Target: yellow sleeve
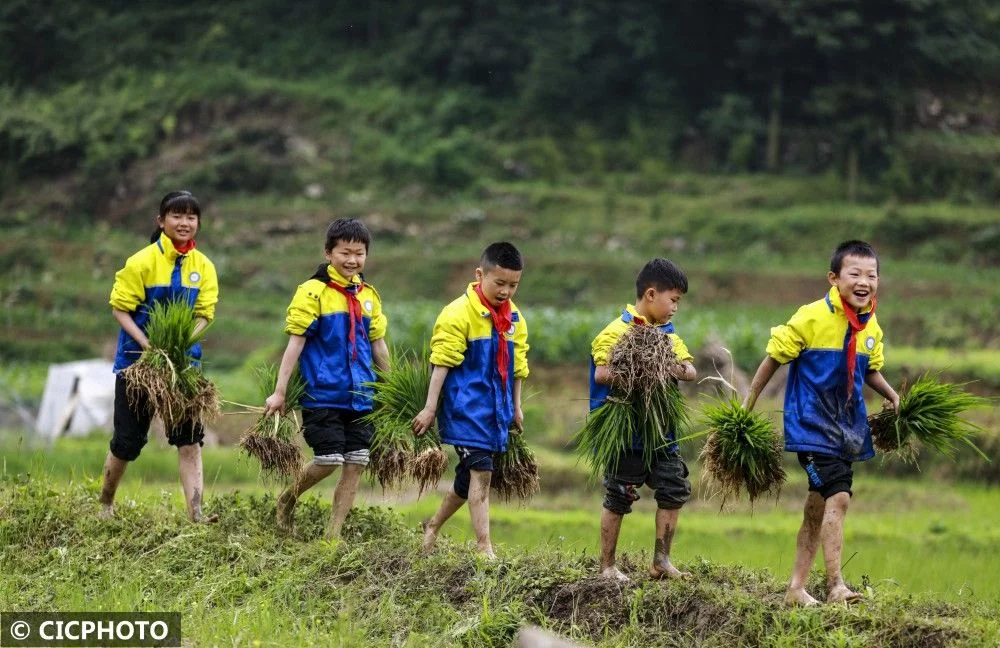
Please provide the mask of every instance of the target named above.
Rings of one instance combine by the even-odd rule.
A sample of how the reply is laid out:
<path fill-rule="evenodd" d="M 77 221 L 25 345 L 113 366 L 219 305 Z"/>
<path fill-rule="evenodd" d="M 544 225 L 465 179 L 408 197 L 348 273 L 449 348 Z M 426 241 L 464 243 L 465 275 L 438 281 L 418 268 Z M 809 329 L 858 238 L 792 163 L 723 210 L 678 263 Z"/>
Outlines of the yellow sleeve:
<path fill-rule="evenodd" d="M 797 357 L 805 349 L 812 326 L 812 320 L 808 313 L 806 307 L 801 307 L 786 324 L 771 328 L 771 336 L 766 348 L 767 355 L 782 364 L 786 364 Z"/>
<path fill-rule="evenodd" d="M 143 263 L 144 257 L 137 253 L 127 260 L 125 266 L 116 273 L 114 282 L 109 301 L 112 308 L 121 311 L 130 313 L 134 312 L 145 299 L 145 284 L 143 279 L 146 269 Z"/>
<path fill-rule="evenodd" d="M 691 354 L 683 340 L 677 334 L 668 334 L 671 339 L 673 349 L 677 357 L 678 361 L 682 363 L 687 362 L 693 362 L 695 357 Z"/>
<path fill-rule="evenodd" d="M 875 334 L 875 344 L 870 354 L 868 369 L 871 371 L 879 371 L 883 368 L 885 363 L 884 354 L 883 333 L 880 327 L 876 327 Z"/>
<path fill-rule="evenodd" d="M 438 317 L 434 325 L 430 345 L 430 364 L 452 368 L 458 366 L 464 361 L 464 354 L 468 344 L 468 323 L 464 314 L 464 309 L 458 309 L 446 307 Z"/>
<path fill-rule="evenodd" d="M 373 295 L 372 304 L 372 313 L 369 330 L 369 339 L 373 341 L 384 338 L 387 332 L 387 319 L 382 308 L 380 296 L 374 288 L 368 286 L 372 291 Z"/>
<path fill-rule="evenodd" d="M 285 334 L 309 337 L 307 332 L 320 315 L 319 295 L 314 285 L 323 285 L 318 282 L 308 281 L 298 286 L 292 300 L 287 309 L 286 318 L 286 325 L 284 330 Z"/>
<path fill-rule="evenodd" d="M 595 365 L 602 366 L 608 364 L 608 357 L 611 349 L 621 336 L 624 329 L 618 325 L 620 320 L 616 320 L 607 326 L 596 336 L 592 342 L 591 354 Z"/>
<path fill-rule="evenodd" d="M 514 347 L 514 377 L 523 379 L 529 375 L 529 371 L 527 359 L 527 351 L 530 348 L 527 341 L 528 333 L 527 325 L 523 313 L 519 313 L 519 320 L 516 325 L 513 339 Z"/>
<path fill-rule="evenodd" d="M 217 274 L 214 265 L 207 258 L 202 274 L 201 286 L 194 307 L 194 316 L 203 318 L 209 321 L 214 320 L 215 308 L 218 301 L 219 290 Z"/>

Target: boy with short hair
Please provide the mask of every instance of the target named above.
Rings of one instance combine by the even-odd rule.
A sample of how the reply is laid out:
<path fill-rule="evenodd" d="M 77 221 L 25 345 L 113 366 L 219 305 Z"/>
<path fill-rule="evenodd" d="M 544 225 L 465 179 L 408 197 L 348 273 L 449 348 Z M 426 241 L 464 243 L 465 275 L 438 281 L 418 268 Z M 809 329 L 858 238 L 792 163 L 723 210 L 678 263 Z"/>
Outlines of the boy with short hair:
<path fill-rule="evenodd" d="M 265 416 L 297 404 L 284 402 L 287 385 L 297 361 L 306 386 L 306 395 L 302 400 L 303 435 L 315 457 L 303 468 L 298 477 L 278 498 L 276 522 L 282 530 L 291 531 L 293 510 L 299 496 L 341 466 L 343 471 L 335 491 L 331 518 L 326 534 L 327 538 L 336 538 L 353 503 L 362 473 L 369 460 L 372 425 L 360 420 L 373 409 L 371 389 L 363 384 L 376 381 L 373 365 L 386 372 L 389 368 L 389 354 L 385 339 L 387 323 L 378 294 L 372 286 L 364 282 L 362 275 L 372 237 L 364 224 L 356 219 L 338 219 L 331 223 L 326 233 L 325 254 L 328 264 L 321 264 L 313 276 L 299 286 L 287 310 L 285 331 L 290 337 L 280 365 L 275 392 L 265 401 Z"/>
<path fill-rule="evenodd" d="M 852 240 L 839 244 L 832 256 L 828 278 L 831 287 L 824 298 L 801 307 L 785 325 L 772 328 L 765 358 L 754 375 L 744 406 L 752 409 L 759 394 L 781 364 L 790 363 L 784 406 L 785 451 L 796 452 L 809 481 L 809 493 L 805 502 L 803 522 L 798 534 L 795 563 L 785 598 L 787 605 L 815 605 L 819 602 L 804 589 L 818 546 L 822 542 L 827 578 L 827 602 L 850 602 L 862 596 L 846 586 L 841 573 L 841 552 L 843 540 L 843 522 L 852 496 L 853 462 L 867 460 L 875 455 L 862 390 L 865 383 L 898 409 L 899 397 L 879 371 L 884 363 L 882 333 L 875 314 L 880 262 L 873 247 L 864 241 Z"/>
<path fill-rule="evenodd" d="M 523 317 L 512 301 L 521 279 L 523 264 L 518 248 L 507 242 L 496 242 L 485 248 L 475 272 L 476 282 L 471 283 L 464 294 L 445 307 L 437 318 L 432 332 L 430 361 L 433 369 L 425 407 L 412 421 L 413 430 L 419 436 L 432 426 L 436 414 L 442 442 L 454 445 L 459 459 L 452 491 L 447 494 L 435 515 L 425 523 L 423 547 L 426 552 L 434 546 L 440 528 L 467 500 L 479 551 L 489 558 L 495 558 L 489 532 L 489 495 L 493 466 L 493 454 L 505 452 L 511 425 L 520 431 L 523 420 L 521 401 L 522 381 L 528 376 L 527 351 L 527 327 Z M 442 412 L 436 413 L 440 395 Z"/>
<path fill-rule="evenodd" d="M 689 573 L 678 570 L 670 560 L 670 551 L 680 509 L 690 498 L 691 484 L 687 478 L 689 473 L 675 442 L 676 430 L 663 430 L 664 435 L 672 443 L 655 453 L 651 465 L 646 464 L 640 438 L 635 436 L 631 450 L 621 457 L 615 470 L 605 474 L 604 483 L 606 490 L 601 521 L 601 576 L 627 582 L 628 577 L 617 568 L 615 554 L 623 516 L 631 512 L 631 504 L 640 498 L 636 489 L 645 483 L 652 489 L 657 503 L 656 526 L 653 562 L 648 573 L 655 578 L 689 577 Z M 688 290 L 688 279 L 681 269 L 667 259 L 659 258 L 648 261 L 636 278 L 636 302 L 627 305 L 620 316 L 606 326 L 593 340 L 590 388 L 590 406 L 591 412 L 601 406 L 610 394 L 612 379 L 608 364 L 610 352 L 619 339 L 632 325 L 650 325 L 669 337 L 680 365 L 673 371 L 674 379 L 690 381 L 696 378 L 693 358 L 683 341 L 676 333 L 671 319 L 678 310 L 681 298 Z"/>

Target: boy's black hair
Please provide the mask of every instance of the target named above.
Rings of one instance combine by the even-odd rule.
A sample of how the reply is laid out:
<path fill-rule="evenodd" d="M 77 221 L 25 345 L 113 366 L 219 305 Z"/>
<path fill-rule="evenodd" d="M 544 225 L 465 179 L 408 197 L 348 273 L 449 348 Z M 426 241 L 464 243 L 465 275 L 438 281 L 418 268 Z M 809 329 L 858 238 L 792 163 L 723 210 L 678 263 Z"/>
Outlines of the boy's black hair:
<path fill-rule="evenodd" d="M 168 192 L 161 200 L 158 213 L 160 218 L 164 217 L 169 213 L 192 214 L 197 215 L 200 228 L 201 209 L 200 204 L 196 197 L 188 191 L 184 190 Z M 155 243 L 159 238 L 162 232 L 162 228 L 157 226 L 150 238 L 150 243 Z"/>
<path fill-rule="evenodd" d="M 849 240 L 843 242 L 837 246 L 832 255 L 830 265 L 830 271 L 839 276 L 844 258 L 848 256 L 855 256 L 863 258 L 874 258 L 876 261 L 876 270 L 878 273 L 879 267 L 879 258 L 873 246 L 865 241 L 857 240 Z"/>
<path fill-rule="evenodd" d="M 496 242 L 489 245 L 482 254 L 479 263 L 479 267 L 485 272 L 497 267 L 515 271 L 523 271 L 523 261 L 520 253 L 514 245 L 508 242 Z"/>
<path fill-rule="evenodd" d="M 672 262 L 663 258 L 655 258 L 647 263 L 638 274 L 636 281 L 636 290 L 637 298 L 641 298 L 648 288 L 652 287 L 658 292 L 676 289 L 686 294 L 688 290 L 688 280 L 684 272 Z"/>
<path fill-rule="evenodd" d="M 371 242 L 371 235 L 369 230 L 359 219 L 338 219 L 333 221 L 329 226 L 326 233 L 325 249 L 328 253 L 335 247 L 339 241 L 350 242 L 359 242 L 364 244 L 367 253 Z"/>

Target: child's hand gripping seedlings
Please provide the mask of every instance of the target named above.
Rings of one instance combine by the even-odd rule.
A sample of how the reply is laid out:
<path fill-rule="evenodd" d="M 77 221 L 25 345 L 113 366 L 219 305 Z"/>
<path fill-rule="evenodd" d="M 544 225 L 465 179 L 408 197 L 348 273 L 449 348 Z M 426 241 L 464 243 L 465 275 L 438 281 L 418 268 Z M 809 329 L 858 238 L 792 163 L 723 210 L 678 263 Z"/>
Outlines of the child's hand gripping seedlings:
<path fill-rule="evenodd" d="M 383 488 L 398 487 L 408 475 L 415 480 L 421 493 L 429 487 L 435 488 L 447 468 L 447 457 L 441 448 L 439 435 L 433 426 L 420 435 L 413 434 L 410 422 L 423 408 L 430 379 L 430 367 L 407 352 L 393 349 L 391 362 L 392 370 L 388 372 L 376 370 L 378 381 L 366 385 L 373 390 L 374 410 L 365 418 L 375 426 L 371 447 L 370 471 Z"/>
<path fill-rule="evenodd" d="M 963 418 L 963 414 L 970 409 L 989 405 L 989 399 L 971 394 L 962 390 L 962 386 L 940 382 L 926 373 L 910 386 L 900 398 L 898 410 L 888 407 L 869 417 L 875 447 L 881 453 L 890 453 L 906 461 L 915 461 L 918 451 L 917 442 L 953 459 L 957 451 L 956 444 L 963 443 L 971 447 L 984 459 L 990 460 L 972 441 L 973 435 L 983 430 L 979 426 Z"/>
<path fill-rule="evenodd" d="M 527 444 L 522 431 L 511 429 L 508 439 L 508 444 L 505 452 L 494 454 L 494 469 L 491 479 L 491 487 L 498 497 L 508 502 L 515 497 L 523 501 L 527 501 L 540 490 L 540 482 L 537 463 L 534 453 Z"/>
<path fill-rule="evenodd" d="M 141 395 L 147 395 L 152 408 L 163 420 L 167 430 L 175 429 L 180 423 L 188 420 L 203 424 L 214 419 L 221 409 L 218 390 L 192 361 L 189 349 L 203 337 L 208 327 L 200 328 L 191 306 L 183 299 L 157 301 L 149 309 L 149 318 L 145 331 L 149 344 L 138 360 L 123 371 L 128 385 L 128 393 L 132 402 L 141 402 Z"/>

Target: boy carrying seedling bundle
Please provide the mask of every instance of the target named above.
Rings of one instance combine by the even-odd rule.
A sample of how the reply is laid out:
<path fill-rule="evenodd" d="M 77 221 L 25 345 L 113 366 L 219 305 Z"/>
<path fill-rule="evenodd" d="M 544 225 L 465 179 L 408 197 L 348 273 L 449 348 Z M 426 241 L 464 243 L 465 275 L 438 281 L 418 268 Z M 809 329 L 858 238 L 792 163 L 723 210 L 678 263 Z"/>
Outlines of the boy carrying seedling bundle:
<path fill-rule="evenodd" d="M 430 359 L 433 369 L 424 409 L 411 421 L 414 432 L 420 436 L 431 427 L 436 415 L 442 441 L 454 445 L 459 458 L 453 489 L 445 497 L 438 511 L 425 525 L 423 544 L 425 552 L 433 547 L 441 527 L 467 500 L 479 552 L 491 558 L 495 557 L 489 533 L 489 499 L 494 453 L 506 451 L 511 426 L 521 430 L 523 419 L 521 404 L 522 381 L 528 376 L 526 323 L 512 300 L 521 279 L 523 264 L 519 251 L 509 242 L 497 242 L 485 248 L 475 272 L 476 282 L 469 284 L 466 292 L 443 309 L 433 328 Z M 440 396 L 442 412 L 436 413 Z"/>
<path fill-rule="evenodd" d="M 630 446 L 614 454 L 603 468 L 606 492 L 601 521 L 601 576 L 625 581 L 629 578 L 616 567 L 616 547 L 624 515 L 631 512 L 631 504 L 640 498 L 636 489 L 645 483 L 652 489 L 657 503 L 655 549 L 650 574 L 653 578 L 677 578 L 691 575 L 678 569 L 670 562 L 670 551 L 680 509 L 689 499 L 691 491 L 687 468 L 674 441 L 677 429 L 657 429 L 658 437 L 670 440 L 661 447 L 646 447 L 634 427 L 635 419 L 625 423 L 630 429 Z M 590 405 L 592 413 L 606 403 L 614 388 L 628 392 L 646 388 L 659 388 L 659 385 L 623 385 L 628 378 L 612 371 L 612 354 L 620 350 L 615 346 L 633 326 L 647 326 L 665 339 L 656 338 L 656 342 L 666 342 L 664 356 L 643 361 L 662 365 L 668 372 L 667 380 L 694 380 L 696 375 L 692 356 L 671 322 L 688 287 L 686 275 L 669 260 L 658 258 L 647 263 L 636 277 L 636 304 L 626 306 L 620 317 L 611 322 L 593 339 L 590 390 Z M 668 420 L 677 420 L 684 413 L 676 413 L 662 418 L 668 428 Z M 630 353 L 633 359 L 642 361 L 642 349 Z M 671 348 L 675 358 L 666 358 Z M 633 373 L 629 367 L 620 367 L 627 373 Z"/>
<path fill-rule="evenodd" d="M 116 275 L 110 298 L 113 315 L 121 327 L 114 367 L 116 378 L 114 410 L 114 432 L 104 466 L 100 499 L 103 517 L 111 517 L 117 488 L 129 462 L 137 459 L 148 438 L 148 431 L 155 412 L 151 399 L 141 385 L 131 384 L 125 376 L 151 345 L 147 334 L 152 311 L 162 314 L 168 310 L 179 317 L 167 323 L 168 333 L 181 336 L 177 361 L 170 371 L 174 378 L 191 376 L 186 365 L 201 360 L 201 344 L 191 343 L 213 318 L 218 297 L 218 283 L 215 267 L 205 254 L 195 248 L 195 238 L 200 225 L 201 208 L 196 198 L 188 191 L 176 191 L 163 197 L 149 245 L 130 257 Z M 201 447 L 204 436 L 197 410 L 176 402 L 173 416 L 164 413 L 168 443 L 178 448 L 180 478 L 190 519 L 194 522 L 215 522 L 216 516 L 203 517 L 201 508 L 203 488 Z M 168 383 L 156 390 L 171 399 L 179 389 L 175 379 L 173 386 Z"/>
<path fill-rule="evenodd" d="M 852 239 L 839 245 L 832 256 L 828 278 L 831 288 L 824 298 L 801 307 L 785 325 L 772 328 L 766 356 L 754 376 L 744 406 L 752 409 L 761 391 L 781 364 L 790 363 L 784 406 L 785 450 L 798 453 L 798 459 L 809 479 L 809 493 L 805 503 L 803 523 L 798 534 L 795 564 L 785 598 L 787 604 L 814 605 L 819 602 L 804 589 L 817 549 L 822 542 L 826 570 L 828 602 L 850 602 L 862 596 L 847 587 L 841 573 L 843 522 L 852 496 L 853 462 L 867 460 L 875 455 L 862 390 L 865 383 L 898 409 L 899 397 L 879 371 L 884 363 L 882 333 L 875 314 L 879 272 L 878 256 L 870 244 Z"/>
<path fill-rule="evenodd" d="M 371 389 L 365 385 L 377 380 L 373 365 L 384 371 L 389 371 L 389 351 L 384 339 L 387 323 L 378 294 L 362 277 L 371 239 L 368 229 L 357 219 L 337 219 L 327 230 L 324 250 L 328 264 L 321 264 L 313 276 L 299 286 L 287 310 L 285 331 L 289 340 L 281 361 L 274 393 L 265 400 L 265 417 L 295 404 L 285 402 L 288 385 L 297 362 L 305 385 L 305 395 L 301 400 L 304 437 L 315 457 L 302 469 L 297 478 L 278 498 L 276 521 L 281 530 L 291 531 L 293 510 L 299 496 L 342 465 L 343 471 L 335 491 L 331 519 L 325 536 L 337 538 L 357 492 L 362 472 L 368 463 L 372 426 L 361 419 L 372 410 Z"/>

